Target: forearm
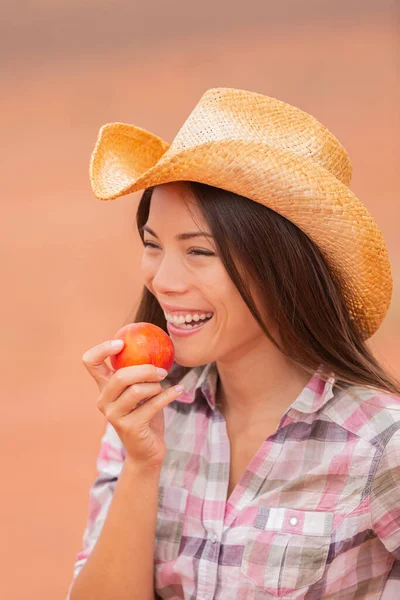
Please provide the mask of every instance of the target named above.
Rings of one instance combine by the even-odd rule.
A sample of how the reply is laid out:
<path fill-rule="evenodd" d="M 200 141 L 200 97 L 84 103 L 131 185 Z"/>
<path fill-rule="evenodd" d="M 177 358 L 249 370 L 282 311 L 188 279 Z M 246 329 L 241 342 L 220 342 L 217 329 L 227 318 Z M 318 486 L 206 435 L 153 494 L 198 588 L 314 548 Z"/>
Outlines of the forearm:
<path fill-rule="evenodd" d="M 75 581 L 70 594 L 70 600 L 154 600 L 153 575 L 154 543 L 157 517 L 159 470 L 144 469 L 126 460 L 115 488 L 113 498 L 97 543 Z"/>

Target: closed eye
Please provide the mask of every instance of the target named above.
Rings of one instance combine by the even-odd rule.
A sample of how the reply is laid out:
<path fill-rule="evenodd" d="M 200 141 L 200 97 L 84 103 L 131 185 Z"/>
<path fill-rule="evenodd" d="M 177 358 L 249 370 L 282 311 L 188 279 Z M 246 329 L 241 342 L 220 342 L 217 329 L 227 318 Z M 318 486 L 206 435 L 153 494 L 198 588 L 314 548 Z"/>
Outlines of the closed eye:
<path fill-rule="evenodd" d="M 198 249 L 191 249 L 190 254 L 198 255 L 211 256 L 215 256 L 215 254 L 214 253 Z M 145 247 L 159 248 L 158 247 L 158 246 L 152 243 L 147 241 L 143 241 L 144 248 Z"/>

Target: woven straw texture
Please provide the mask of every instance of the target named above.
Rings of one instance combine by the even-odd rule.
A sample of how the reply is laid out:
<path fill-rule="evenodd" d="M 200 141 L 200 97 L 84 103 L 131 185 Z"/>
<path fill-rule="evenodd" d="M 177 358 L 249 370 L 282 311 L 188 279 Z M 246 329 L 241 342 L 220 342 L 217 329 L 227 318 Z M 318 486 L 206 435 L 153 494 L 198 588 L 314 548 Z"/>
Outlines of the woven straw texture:
<path fill-rule="evenodd" d="M 182 126 L 171 144 L 143 128 L 121 123 L 106 124 L 100 129 L 90 163 L 90 178 L 94 195 L 101 200 L 109 200 L 170 181 L 197 181 L 234 192 L 269 207 L 294 223 L 319 246 L 328 264 L 338 277 L 351 316 L 365 340 L 376 332 L 388 311 L 392 294 L 392 275 L 386 245 L 380 230 L 369 212 L 348 187 L 352 172 L 352 166 L 346 151 L 328 129 L 309 114 L 280 100 L 250 91 L 231 88 L 212 88 L 205 92 Z"/>

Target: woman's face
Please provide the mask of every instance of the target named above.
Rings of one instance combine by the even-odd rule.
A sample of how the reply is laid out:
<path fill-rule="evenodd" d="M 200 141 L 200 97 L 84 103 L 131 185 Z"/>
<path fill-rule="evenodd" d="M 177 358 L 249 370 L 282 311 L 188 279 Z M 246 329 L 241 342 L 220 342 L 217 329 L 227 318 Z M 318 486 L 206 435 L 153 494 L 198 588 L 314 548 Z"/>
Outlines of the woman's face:
<path fill-rule="evenodd" d="M 203 219 L 188 185 L 184 182 L 175 182 L 156 186 L 153 192 L 148 220 L 145 226 L 150 228 L 156 236 L 144 230 L 144 244 L 152 244 L 143 248 L 142 269 L 144 284 L 156 298 L 164 311 L 173 314 L 174 310 L 166 310 L 166 304 L 183 309 L 184 313 L 213 313 L 213 317 L 193 334 L 186 336 L 179 336 L 168 329 L 175 346 L 176 361 L 183 366 L 198 366 L 221 360 L 234 360 L 266 338 L 227 273 L 219 256 L 212 237 L 202 236 L 178 240 L 177 235 L 202 231 L 211 235 L 211 231 Z M 189 202 L 193 217 L 185 204 L 184 199 Z"/>

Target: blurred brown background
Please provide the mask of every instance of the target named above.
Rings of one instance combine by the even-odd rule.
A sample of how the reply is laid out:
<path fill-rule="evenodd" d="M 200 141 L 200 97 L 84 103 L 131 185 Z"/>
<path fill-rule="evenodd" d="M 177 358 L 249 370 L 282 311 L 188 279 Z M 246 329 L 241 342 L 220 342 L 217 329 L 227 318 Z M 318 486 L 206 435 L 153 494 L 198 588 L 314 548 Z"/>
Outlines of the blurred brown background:
<path fill-rule="evenodd" d="M 113 337 L 136 303 L 142 283 L 139 269 L 141 248 L 133 222 L 140 193 L 103 203 L 94 198 L 89 185 L 88 163 L 100 125 L 118 120 L 147 128 L 170 142 L 206 88 L 215 87 L 238 87 L 274 96 L 308 111 L 331 129 L 348 151 L 355 167 L 351 186 L 376 219 L 388 244 L 395 282 L 392 304 L 382 327 L 369 342 L 382 362 L 400 377 L 400 316 L 399 163 L 398 142 L 400 130 L 399 25 L 396 0 L 334 0 L 248 1 L 244 3 L 209 0 L 200 3 L 168 2 L 40 1 L 33 4 L 3 6 L 0 27 L 2 130 L 1 158 L 2 174 L 1 266 L 3 398 L 0 425 L 2 468 L 1 507 L 2 597 L 11 600 L 64 598 L 72 576 L 72 569 L 86 523 L 89 488 L 95 476 L 95 461 L 106 420 L 96 407 L 97 388 L 80 361 L 88 348 Z"/>

